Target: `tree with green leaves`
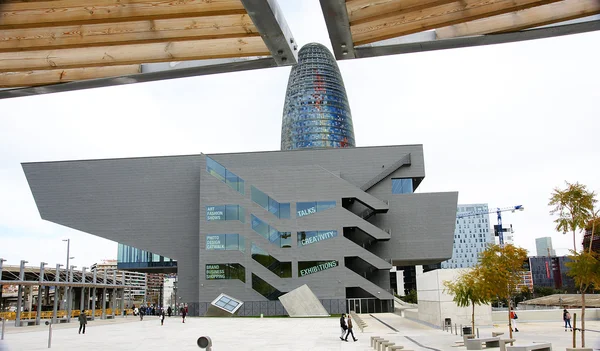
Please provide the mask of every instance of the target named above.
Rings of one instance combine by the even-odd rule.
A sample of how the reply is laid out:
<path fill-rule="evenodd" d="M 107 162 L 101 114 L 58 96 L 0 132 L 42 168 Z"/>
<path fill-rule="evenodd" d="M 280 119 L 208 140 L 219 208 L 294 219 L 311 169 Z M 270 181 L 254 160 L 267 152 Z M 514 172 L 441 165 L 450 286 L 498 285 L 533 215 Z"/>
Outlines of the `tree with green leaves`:
<path fill-rule="evenodd" d="M 482 279 L 485 283 L 484 287 L 486 292 L 490 296 L 495 296 L 499 299 L 505 299 L 511 302 L 511 297 L 517 291 L 517 287 L 522 281 L 523 265 L 527 257 L 527 250 L 510 244 L 505 245 L 491 245 L 484 251 L 480 255 L 480 262 L 478 266 Z M 509 305 L 508 320 L 510 338 L 512 338 L 512 329 L 510 315 L 510 307 Z"/>
<path fill-rule="evenodd" d="M 444 281 L 445 290 L 443 290 L 453 296 L 453 301 L 460 307 L 465 307 L 472 306 L 472 330 L 475 330 L 475 306 L 489 303 L 491 297 L 488 292 L 478 267 L 464 272 L 454 281 Z"/>
<path fill-rule="evenodd" d="M 573 184 L 566 181 L 566 189 L 555 188 L 552 193 L 548 205 L 553 207 L 550 214 L 559 216 L 555 220 L 556 226 L 556 230 L 565 234 L 570 231 L 573 233 L 573 250 L 577 252 L 576 239 L 576 232 L 585 228 L 592 216 L 594 203 L 596 202 L 594 193 L 587 190 L 586 186 L 577 182 Z"/>
<path fill-rule="evenodd" d="M 566 265 L 569 269 L 568 275 L 572 277 L 581 294 L 582 300 L 582 310 L 581 321 L 582 325 L 581 330 L 581 337 L 582 347 L 585 347 L 585 296 L 586 292 L 596 289 L 600 286 L 600 262 L 599 255 L 595 252 L 582 250 L 581 254 L 573 251 L 569 257 L 571 261 L 566 263 Z M 577 345 L 573 345 L 574 348 Z"/>

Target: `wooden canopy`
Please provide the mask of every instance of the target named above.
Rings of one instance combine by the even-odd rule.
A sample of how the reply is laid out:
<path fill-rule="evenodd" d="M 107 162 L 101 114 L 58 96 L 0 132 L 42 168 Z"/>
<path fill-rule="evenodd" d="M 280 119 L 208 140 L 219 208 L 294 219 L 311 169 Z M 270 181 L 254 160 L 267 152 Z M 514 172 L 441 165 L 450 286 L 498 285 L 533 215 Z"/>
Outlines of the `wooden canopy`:
<path fill-rule="evenodd" d="M 600 29 L 600 0 L 320 0 L 335 54 L 337 59 L 346 59 L 412 52 L 508 42 L 577 33 Z"/>
<path fill-rule="evenodd" d="M 0 91 L 0 97 L 14 96 L 134 82 L 292 64 L 296 63 L 297 47 L 275 0 L 14 0 L 2 0 L 0 4 L 0 88 L 47 86 L 42 89 L 16 89 Z M 59 88 L 51 84 L 68 82 Z M 109 77 L 122 78 L 97 80 Z M 82 81 L 86 84 L 73 84 Z M 152 64 L 166 62 L 171 64 Z"/>

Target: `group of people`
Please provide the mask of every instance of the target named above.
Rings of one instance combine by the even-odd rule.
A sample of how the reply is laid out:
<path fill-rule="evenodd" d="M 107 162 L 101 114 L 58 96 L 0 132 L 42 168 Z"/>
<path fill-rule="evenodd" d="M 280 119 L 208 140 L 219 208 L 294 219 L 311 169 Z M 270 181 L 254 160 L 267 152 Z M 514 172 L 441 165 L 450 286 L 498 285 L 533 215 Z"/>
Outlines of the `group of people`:
<path fill-rule="evenodd" d="M 354 337 L 353 331 L 353 327 L 352 320 L 350 315 L 343 314 L 340 318 L 341 335 L 340 338 L 343 342 L 344 341 L 348 342 L 348 336 L 351 334 L 354 341 L 355 343 L 358 339 Z"/>
<path fill-rule="evenodd" d="M 149 314 L 154 315 L 158 315 L 160 319 L 162 325 L 164 325 L 165 316 L 171 317 L 173 310 L 170 306 L 165 310 L 164 308 L 158 308 L 158 314 L 155 314 L 157 310 L 152 307 L 142 306 L 138 308 L 134 306 L 134 315 L 139 315 L 141 322 L 143 319 L 144 315 Z M 188 312 L 188 306 L 182 306 L 179 311 L 179 313 L 182 317 L 182 322 L 185 323 L 185 319 Z"/>

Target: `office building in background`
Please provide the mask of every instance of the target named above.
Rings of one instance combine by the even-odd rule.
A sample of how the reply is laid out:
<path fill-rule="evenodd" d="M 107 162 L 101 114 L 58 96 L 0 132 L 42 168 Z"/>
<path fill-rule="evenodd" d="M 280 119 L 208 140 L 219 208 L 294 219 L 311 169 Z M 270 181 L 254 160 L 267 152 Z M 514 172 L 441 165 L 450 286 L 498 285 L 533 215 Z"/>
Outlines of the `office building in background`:
<path fill-rule="evenodd" d="M 490 225 L 489 214 L 485 213 L 472 216 L 455 219 L 454 241 L 452 258 L 442 263 L 440 268 L 466 268 L 476 266 L 479 254 L 485 250 L 489 244 L 494 244 L 494 235 L 492 231 L 492 226 Z M 488 211 L 488 203 L 482 203 L 480 204 L 459 204 L 457 208 L 457 213 L 484 212 Z"/>
<path fill-rule="evenodd" d="M 536 243 L 536 252 L 537 256 L 545 256 L 552 257 L 556 256 L 555 250 L 552 247 L 552 241 L 551 237 L 540 237 L 542 238 L 537 238 L 535 239 Z"/>

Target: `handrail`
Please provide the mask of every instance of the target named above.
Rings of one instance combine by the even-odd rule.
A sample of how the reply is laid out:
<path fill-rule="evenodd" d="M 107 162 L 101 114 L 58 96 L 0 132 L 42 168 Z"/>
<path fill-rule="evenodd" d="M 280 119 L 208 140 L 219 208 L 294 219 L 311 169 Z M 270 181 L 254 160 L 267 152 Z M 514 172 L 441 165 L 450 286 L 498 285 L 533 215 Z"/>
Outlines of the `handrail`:
<path fill-rule="evenodd" d="M 349 313 L 354 321 L 361 331 L 362 333 L 365 327 L 366 328 L 368 326 L 354 311 L 350 311 Z"/>

